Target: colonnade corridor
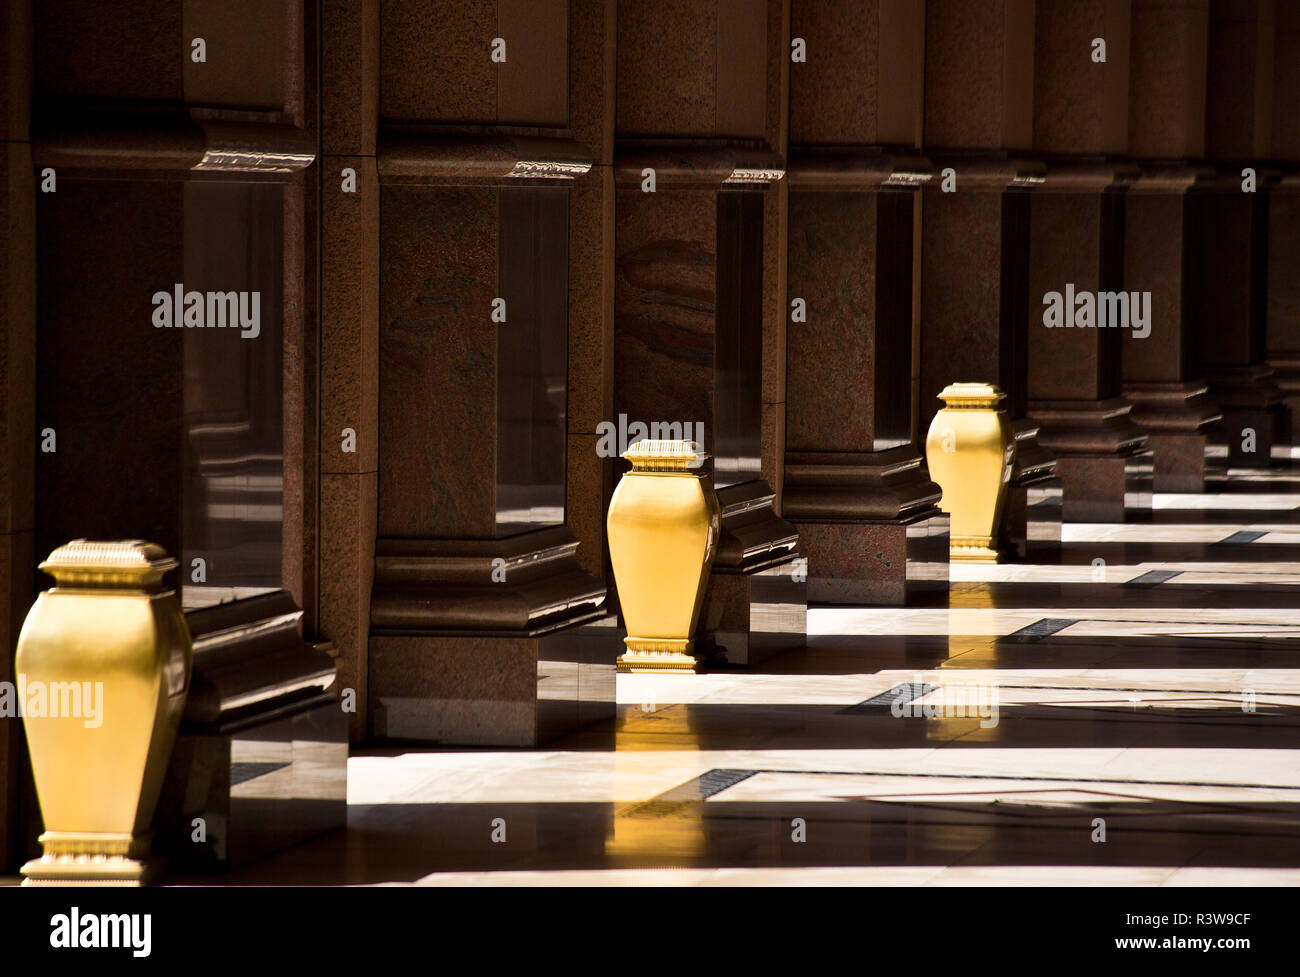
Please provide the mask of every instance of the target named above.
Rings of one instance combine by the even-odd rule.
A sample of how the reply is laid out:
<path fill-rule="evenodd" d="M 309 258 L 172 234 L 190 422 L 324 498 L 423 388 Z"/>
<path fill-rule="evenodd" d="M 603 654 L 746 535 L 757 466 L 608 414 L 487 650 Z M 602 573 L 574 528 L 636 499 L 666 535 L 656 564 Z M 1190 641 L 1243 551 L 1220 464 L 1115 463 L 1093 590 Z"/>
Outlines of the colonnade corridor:
<path fill-rule="evenodd" d="M 617 723 L 592 727 L 539 750 L 374 750 L 351 757 L 347 842 L 325 836 L 227 880 L 420 884 L 871 884 L 1272 885 L 1300 882 L 1300 538 L 1300 464 L 1263 470 L 1233 469 L 1204 494 L 1154 494 L 1150 521 L 1064 525 L 1059 562 L 953 567 L 949 598 L 929 606 L 810 609 L 808 646 L 750 670 L 716 670 L 700 675 L 619 675 Z"/>

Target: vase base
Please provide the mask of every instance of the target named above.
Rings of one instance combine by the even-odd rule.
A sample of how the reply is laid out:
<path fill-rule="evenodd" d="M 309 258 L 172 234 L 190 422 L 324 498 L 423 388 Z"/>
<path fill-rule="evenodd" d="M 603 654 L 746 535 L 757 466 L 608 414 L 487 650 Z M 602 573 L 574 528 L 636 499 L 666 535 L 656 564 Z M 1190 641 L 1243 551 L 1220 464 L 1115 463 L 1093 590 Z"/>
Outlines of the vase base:
<path fill-rule="evenodd" d="M 143 860 L 118 856 L 60 855 L 33 859 L 22 866 L 23 886 L 57 887 L 61 886 L 136 887 L 151 885 L 155 882 L 159 874 L 157 861 L 152 859 Z"/>
<path fill-rule="evenodd" d="M 951 562 L 986 564 L 995 564 L 1001 561 L 1001 553 L 993 544 L 993 537 L 975 536 L 953 536 L 950 541 L 949 556 Z"/>
<path fill-rule="evenodd" d="M 622 673 L 660 673 L 664 672 L 695 673 L 703 661 L 690 653 L 692 642 L 688 639 L 644 639 L 629 637 L 624 639 L 627 650 L 617 660 L 617 672 Z"/>

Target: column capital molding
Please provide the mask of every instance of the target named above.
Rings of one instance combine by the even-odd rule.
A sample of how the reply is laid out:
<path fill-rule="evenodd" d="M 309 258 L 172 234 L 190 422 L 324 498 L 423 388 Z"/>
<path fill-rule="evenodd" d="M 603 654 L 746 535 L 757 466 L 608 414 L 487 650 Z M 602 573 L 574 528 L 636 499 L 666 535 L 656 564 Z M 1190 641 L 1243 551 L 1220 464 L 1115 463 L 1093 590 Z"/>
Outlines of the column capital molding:
<path fill-rule="evenodd" d="M 849 190 L 914 189 L 927 183 L 934 176 L 934 166 L 926 157 L 917 152 L 878 146 L 842 146 L 798 145 L 790 147 L 788 182 L 795 189 L 836 191 Z"/>
<path fill-rule="evenodd" d="M 522 181 L 570 181 L 587 173 L 592 166 L 592 157 L 586 146 L 563 133 L 482 131 L 419 126 L 384 126 L 378 135 L 377 166 L 381 185 L 459 185 L 510 184 Z"/>
<path fill-rule="evenodd" d="M 654 169 L 656 188 L 683 189 L 764 189 L 785 177 L 786 165 L 784 157 L 761 144 L 741 145 L 703 141 L 644 141 L 618 140 L 615 146 L 613 175 L 619 188 L 640 187 L 647 169 Z"/>

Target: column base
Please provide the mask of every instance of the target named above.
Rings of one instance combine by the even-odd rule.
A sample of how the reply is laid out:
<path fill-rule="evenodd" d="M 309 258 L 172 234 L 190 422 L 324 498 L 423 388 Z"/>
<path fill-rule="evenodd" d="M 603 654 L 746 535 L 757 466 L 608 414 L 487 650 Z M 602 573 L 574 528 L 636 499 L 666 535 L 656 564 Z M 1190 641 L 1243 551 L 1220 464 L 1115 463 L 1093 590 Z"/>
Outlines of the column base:
<path fill-rule="evenodd" d="M 948 591 L 950 517 L 936 508 L 904 520 L 884 522 L 830 523 L 795 522 L 809 562 L 808 599 L 811 604 L 902 605 L 923 600 L 927 597 Z"/>
<path fill-rule="evenodd" d="M 301 613 L 288 595 L 281 592 L 192 612 L 188 617 L 195 645 L 194 675 L 182 722 L 163 783 L 155 819 L 157 851 L 168 859 L 170 871 L 222 871 L 246 864 L 319 834 L 345 827 L 349 728 L 346 700 L 335 690 L 335 663 L 325 649 L 305 643 L 299 632 Z"/>
<path fill-rule="evenodd" d="M 795 525 L 774 513 L 774 491 L 761 479 L 718 489 L 721 516 L 721 536 L 718 552 L 708 582 L 696 635 L 696 650 L 701 659 L 743 666 L 755 665 L 778 654 L 805 645 L 807 620 L 806 559 L 797 549 L 799 541 Z"/>
<path fill-rule="evenodd" d="M 1207 476 L 1206 451 L 1209 439 L 1206 434 L 1150 434 L 1147 443 L 1153 453 L 1153 491 L 1180 493 L 1200 493 L 1204 491 Z"/>
<path fill-rule="evenodd" d="M 1291 438 L 1289 418 L 1282 392 L 1273 381 L 1273 370 L 1264 363 L 1246 366 L 1216 366 L 1209 370 L 1211 394 L 1220 405 L 1223 417 L 1210 431 L 1210 445 L 1226 449 L 1226 461 L 1229 467 L 1268 467 L 1271 463 L 1274 446 L 1289 445 Z M 1220 457 L 1225 452 L 1215 451 Z"/>
<path fill-rule="evenodd" d="M 1221 412 L 1211 406 L 1206 398 L 1208 383 L 1203 380 L 1192 381 L 1132 382 L 1124 384 L 1124 395 L 1133 405 L 1131 415 L 1134 421 L 1148 436 L 1147 446 L 1153 451 L 1153 490 L 1165 492 L 1202 492 L 1206 483 L 1205 452 L 1208 429 L 1223 418 Z"/>
<path fill-rule="evenodd" d="M 1063 490 L 1061 514 L 1065 522 L 1122 522 L 1136 514 L 1151 511 L 1153 455 L 1147 450 L 1127 456 L 1101 455 L 1058 456 L 1058 470 Z"/>
<path fill-rule="evenodd" d="M 371 733 L 376 739 L 451 745 L 534 747 L 587 724 L 615 717 L 616 661 L 626 648 L 615 615 L 602 615 L 593 619 L 559 625 L 531 633 L 454 635 L 371 633 Z"/>
<path fill-rule="evenodd" d="M 1021 485 L 1012 484 L 1009 488 L 1004 511 L 1000 548 L 1007 557 L 1033 561 L 1052 558 L 1058 555 L 1061 541 L 1062 506 L 1062 490 L 1060 478 L 1053 477 Z"/>
<path fill-rule="evenodd" d="M 699 627 L 698 650 L 708 657 L 714 657 L 729 664 L 746 666 L 758 664 L 786 651 L 805 646 L 806 641 L 808 591 L 807 576 L 808 560 L 798 552 L 742 571 L 716 567 L 710 577 Z"/>

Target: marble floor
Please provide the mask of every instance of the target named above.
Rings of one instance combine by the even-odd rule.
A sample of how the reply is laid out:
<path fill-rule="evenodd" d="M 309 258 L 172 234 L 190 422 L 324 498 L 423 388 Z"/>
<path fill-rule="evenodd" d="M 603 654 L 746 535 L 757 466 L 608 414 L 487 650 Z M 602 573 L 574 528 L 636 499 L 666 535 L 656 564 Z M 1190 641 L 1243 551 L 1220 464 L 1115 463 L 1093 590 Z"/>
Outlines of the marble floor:
<path fill-rule="evenodd" d="M 808 646 L 751 671 L 731 670 L 693 676 L 619 676 L 619 718 L 538 750 L 372 750 L 349 761 L 349 832 L 312 841 L 225 881 L 445 885 L 714 885 L 759 884 L 1272 885 L 1300 881 L 1300 467 L 1238 472 L 1206 495 L 1155 495 L 1151 515 L 1125 524 L 1067 524 L 1056 563 L 953 568 L 951 593 L 943 606 L 811 609 Z"/>

